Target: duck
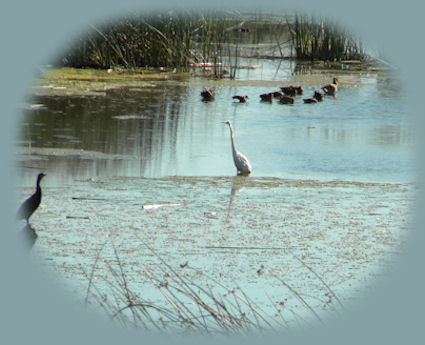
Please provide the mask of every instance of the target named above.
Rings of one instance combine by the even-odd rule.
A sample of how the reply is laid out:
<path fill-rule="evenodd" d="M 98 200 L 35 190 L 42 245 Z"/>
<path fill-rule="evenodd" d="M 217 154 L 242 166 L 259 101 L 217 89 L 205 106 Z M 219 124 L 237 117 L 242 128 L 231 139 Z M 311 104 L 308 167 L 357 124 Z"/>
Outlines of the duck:
<path fill-rule="evenodd" d="M 295 100 L 294 97 L 286 96 L 288 95 L 283 95 L 281 98 L 280 96 L 279 103 L 284 104 L 294 104 Z"/>
<path fill-rule="evenodd" d="M 292 86 L 281 87 L 282 92 L 286 95 L 291 96 L 301 95 L 303 94 L 303 90 L 302 86 L 296 86 L 290 85 Z"/>
<path fill-rule="evenodd" d="M 313 97 L 319 102 L 323 101 L 324 97 L 324 94 L 316 90 L 314 93 L 314 96 Z"/>
<path fill-rule="evenodd" d="M 296 89 L 292 86 L 288 86 L 286 87 L 282 87 L 280 88 L 283 93 L 288 96 L 295 96 L 297 93 Z"/>
<path fill-rule="evenodd" d="M 25 200 L 22 204 L 18 210 L 17 215 L 17 220 L 25 219 L 28 225 L 29 219 L 39 206 L 41 201 L 42 195 L 42 191 L 40 185 L 42 178 L 46 176 L 44 173 L 39 173 L 37 177 L 36 185 L 36 189 L 35 193 Z"/>
<path fill-rule="evenodd" d="M 324 94 L 318 91 L 315 91 L 313 97 L 311 98 L 303 99 L 304 103 L 313 103 L 322 102 L 324 98 Z"/>
<path fill-rule="evenodd" d="M 231 98 L 234 99 L 235 99 L 239 101 L 239 103 L 246 103 L 248 98 L 248 96 L 246 95 L 244 96 L 236 95 Z"/>
<path fill-rule="evenodd" d="M 272 103 L 273 95 L 273 93 L 263 93 L 265 94 L 261 94 L 260 97 L 262 102 L 267 102 Z"/>
<path fill-rule="evenodd" d="M 316 98 L 312 97 L 312 98 L 303 99 L 303 102 L 307 104 L 318 103 L 318 100 Z"/>
<path fill-rule="evenodd" d="M 215 91 L 211 89 L 207 88 L 205 88 L 201 93 L 201 95 L 203 99 L 203 101 L 209 101 L 214 100 L 215 95 Z"/>
<path fill-rule="evenodd" d="M 338 79 L 335 77 L 333 77 L 333 83 L 323 86 L 322 89 L 325 93 L 327 95 L 334 96 L 336 93 L 338 89 Z"/>
<path fill-rule="evenodd" d="M 282 97 L 284 95 L 282 91 L 275 91 L 273 92 L 272 93 L 272 94 L 274 98 L 278 98 L 278 99 Z"/>
<path fill-rule="evenodd" d="M 297 96 L 298 95 L 302 95 L 304 90 L 303 90 L 302 86 L 294 86 L 294 88 Z"/>

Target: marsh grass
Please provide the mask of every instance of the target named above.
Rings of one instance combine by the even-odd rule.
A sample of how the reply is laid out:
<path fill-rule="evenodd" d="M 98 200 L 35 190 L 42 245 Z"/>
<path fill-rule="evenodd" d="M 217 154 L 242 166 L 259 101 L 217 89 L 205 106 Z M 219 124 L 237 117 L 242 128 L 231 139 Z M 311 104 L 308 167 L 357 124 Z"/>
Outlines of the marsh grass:
<path fill-rule="evenodd" d="M 187 71 L 193 63 L 212 62 L 215 67 L 214 73 L 219 74 L 219 65 L 225 49 L 224 43 L 229 40 L 229 29 L 236 24 L 232 16 L 221 19 L 215 14 L 199 14 L 170 12 L 168 13 L 145 16 L 129 16 L 121 18 L 114 22 L 108 22 L 92 25 L 87 37 L 73 43 L 61 59 L 62 65 L 71 67 L 110 68 L 120 66 L 126 68 L 132 68 L 149 66 L 154 67 L 174 68 L 180 71 Z"/>
<path fill-rule="evenodd" d="M 69 46 L 58 64 L 65 67 L 88 68 L 123 68 L 127 69 L 146 67 L 161 68 L 178 72 L 186 72 L 195 66 L 202 68 L 207 74 L 217 78 L 227 76 L 234 79 L 238 67 L 239 57 L 262 56 L 277 58 L 295 58 L 301 60 L 337 60 L 359 58 L 363 56 L 361 42 L 348 34 L 346 30 L 329 21 L 320 18 L 299 14 L 282 16 L 261 13 L 247 14 L 235 11 L 231 12 L 169 12 L 160 14 L 140 15 L 129 15 L 116 21 L 100 23 L 91 26 L 87 36 L 75 42 L 70 42 Z"/>
<path fill-rule="evenodd" d="M 113 255 L 109 260 L 102 259 L 102 254 L 107 242 L 98 250 L 95 261 L 89 272 L 85 272 L 88 284 L 85 302 L 87 306 L 94 304 L 101 307 L 111 319 L 125 327 L 130 326 L 142 329 L 150 332 L 192 334 L 239 335 L 260 332 L 280 331 L 288 327 L 287 312 L 305 324 L 311 322 L 293 310 L 288 310 L 284 302 L 274 302 L 270 299 L 272 310 L 267 310 L 260 306 L 235 283 L 233 287 L 229 287 L 207 273 L 186 263 L 174 267 L 163 259 L 149 246 L 143 245 L 158 262 L 156 270 L 139 263 L 145 282 L 135 291 L 134 285 L 129 280 L 126 271 L 130 268 L 121 259 L 117 249 L 112 243 Z M 278 270 L 269 270 L 262 267 L 254 274 L 275 277 L 282 285 L 282 296 L 288 292 L 300 301 L 303 308 L 318 321 L 322 322 L 321 317 L 306 300 L 306 296 L 294 289 L 282 276 Z M 342 308 L 341 302 L 329 286 L 308 266 L 302 260 L 296 258 L 323 283 L 328 300 L 321 302 L 330 305 L 336 300 Z M 161 294 L 161 301 L 155 302 L 143 297 L 142 292 L 152 288 Z M 193 277 L 201 277 L 205 283 L 201 284 L 196 282 Z M 332 312 L 337 312 L 333 305 Z M 106 272 L 110 274 L 101 275 Z"/>
<path fill-rule="evenodd" d="M 293 46 L 297 59 L 302 60 L 309 60 L 313 61 L 317 60 L 326 61 L 357 60 L 363 60 L 365 57 L 361 41 L 349 33 L 346 28 L 328 19 L 321 18 L 302 14 L 295 14 L 294 24 L 288 24 Z"/>

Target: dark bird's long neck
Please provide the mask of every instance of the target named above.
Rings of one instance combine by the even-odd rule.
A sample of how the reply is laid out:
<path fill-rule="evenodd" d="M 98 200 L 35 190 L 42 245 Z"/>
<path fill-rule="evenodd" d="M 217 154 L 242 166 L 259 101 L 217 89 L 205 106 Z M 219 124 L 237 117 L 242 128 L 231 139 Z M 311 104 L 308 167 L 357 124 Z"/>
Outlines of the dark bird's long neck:
<path fill-rule="evenodd" d="M 40 176 L 37 180 L 36 187 L 36 193 L 41 195 L 41 190 L 40 183 L 41 179 Z"/>

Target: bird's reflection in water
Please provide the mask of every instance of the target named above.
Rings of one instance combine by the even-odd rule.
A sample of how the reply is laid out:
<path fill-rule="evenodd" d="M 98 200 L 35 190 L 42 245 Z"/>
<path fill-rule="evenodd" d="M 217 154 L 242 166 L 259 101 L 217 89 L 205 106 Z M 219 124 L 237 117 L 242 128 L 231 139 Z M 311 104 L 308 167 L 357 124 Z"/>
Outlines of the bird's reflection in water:
<path fill-rule="evenodd" d="M 241 192 L 246 186 L 247 182 L 248 182 L 249 176 L 242 175 L 238 175 L 234 177 L 233 178 L 232 187 L 230 192 L 228 210 L 226 218 L 226 223 L 228 223 L 230 216 L 234 196 Z"/>
<path fill-rule="evenodd" d="M 31 250 L 33 246 L 36 241 L 38 236 L 35 230 L 28 222 L 23 229 L 19 232 L 19 240 L 22 241 L 24 246 L 28 251 Z"/>

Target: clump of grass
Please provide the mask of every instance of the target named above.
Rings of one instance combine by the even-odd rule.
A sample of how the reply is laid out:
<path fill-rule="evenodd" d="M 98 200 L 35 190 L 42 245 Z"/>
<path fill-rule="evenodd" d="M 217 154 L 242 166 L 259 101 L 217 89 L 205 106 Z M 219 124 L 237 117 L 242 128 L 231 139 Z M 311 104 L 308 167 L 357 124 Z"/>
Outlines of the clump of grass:
<path fill-rule="evenodd" d="M 223 334 L 227 335 L 236 334 L 247 334 L 253 331 L 257 332 L 279 330 L 287 327 L 288 323 L 283 314 L 285 307 L 284 303 L 273 303 L 275 310 L 271 312 L 266 310 L 257 304 L 237 285 L 231 288 L 224 286 L 221 282 L 198 269 L 191 267 L 188 262 L 177 267 L 173 267 L 158 256 L 153 249 L 146 246 L 159 261 L 157 273 L 142 264 L 141 266 L 145 279 L 143 288 L 152 287 L 158 291 L 163 298 L 162 302 L 151 302 L 133 291 L 127 277 L 125 264 L 121 262 L 117 249 L 113 246 L 114 258 L 108 261 L 99 259 L 103 248 L 99 250 L 90 273 L 86 272 L 86 276 L 89 282 L 86 297 L 86 304 L 94 302 L 105 310 L 112 320 L 116 321 L 125 326 L 129 325 L 149 331 L 155 331 L 161 333 L 179 332 L 185 334 Z M 307 302 L 305 298 L 287 283 L 280 275 L 262 268 L 256 272 L 259 275 L 267 273 L 280 281 L 283 287 L 287 288 L 316 319 L 321 321 L 320 317 Z M 101 283 L 94 278 L 98 269 L 109 272 L 113 279 L 103 278 Z M 192 277 L 201 275 L 208 281 L 204 286 L 188 278 L 188 272 L 195 273 Z M 328 291 L 326 295 L 330 299 L 325 303 L 332 304 L 332 296 L 339 302 L 332 290 L 321 280 Z M 303 264 L 307 268 L 316 275 L 311 268 Z M 100 267 L 101 261 L 106 266 Z"/>
<path fill-rule="evenodd" d="M 344 27 L 340 26 L 329 20 L 312 16 L 300 14 L 295 14 L 294 23 L 289 25 L 293 48 L 296 54 L 296 58 L 300 60 L 309 60 L 336 61 L 356 59 L 363 59 L 365 56 L 363 50 L 361 41 L 348 33 Z"/>

